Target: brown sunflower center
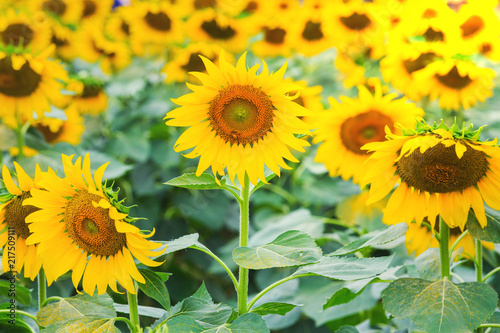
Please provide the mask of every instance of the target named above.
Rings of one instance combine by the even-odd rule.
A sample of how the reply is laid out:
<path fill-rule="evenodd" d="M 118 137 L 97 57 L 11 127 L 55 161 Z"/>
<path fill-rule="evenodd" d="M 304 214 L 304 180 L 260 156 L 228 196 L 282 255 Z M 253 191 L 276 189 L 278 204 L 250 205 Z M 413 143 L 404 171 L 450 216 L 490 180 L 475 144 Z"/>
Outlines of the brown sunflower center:
<path fill-rule="evenodd" d="M 113 255 L 120 251 L 126 244 L 126 235 L 117 231 L 115 226 L 115 222 L 109 215 L 109 210 L 99 207 L 94 207 L 93 202 L 97 203 L 102 199 L 100 196 L 84 191 L 80 191 L 73 197 L 68 202 L 65 212 L 65 218 L 66 230 L 68 234 L 80 248 L 94 255 L 99 255 L 108 256 Z"/>
<path fill-rule="evenodd" d="M 484 22 L 482 18 L 476 15 L 474 15 L 470 17 L 459 27 L 462 31 L 462 37 L 465 38 L 469 38 L 471 37 L 480 31 L 484 26 Z"/>
<path fill-rule="evenodd" d="M 458 73 L 458 69 L 455 65 L 450 71 L 448 74 L 443 75 L 435 74 L 436 79 L 442 84 L 450 88 L 455 89 L 461 89 L 469 85 L 472 81 L 468 75 L 462 76 Z"/>
<path fill-rule="evenodd" d="M 356 12 L 351 15 L 346 17 L 340 17 L 340 19 L 341 23 L 349 29 L 358 31 L 363 30 L 370 26 L 371 24 L 371 20 L 364 14 L 359 14 Z"/>
<path fill-rule="evenodd" d="M 394 122 L 387 116 L 374 110 L 366 112 L 347 119 L 341 124 L 340 136 L 344 146 L 353 153 L 366 156 L 367 152 L 361 149 L 362 146 L 370 142 L 381 141 L 385 140 L 385 125 L 389 126 L 392 130 L 394 127 Z"/>
<path fill-rule="evenodd" d="M 171 28 L 171 21 L 169 17 L 165 13 L 161 12 L 155 14 L 155 13 L 148 12 L 144 18 L 145 22 L 152 28 L 159 31 L 169 31 Z"/>
<path fill-rule="evenodd" d="M 34 212 L 40 210 L 33 206 L 27 205 L 23 206 L 23 201 L 31 196 L 30 192 L 24 192 L 19 196 L 14 197 L 4 208 L 4 213 L 5 221 L 9 227 L 15 227 L 15 233 L 20 237 L 26 239 L 30 234 L 29 228 L 25 222 L 26 217 L 30 214 Z"/>
<path fill-rule="evenodd" d="M 305 25 L 305 26 L 302 32 L 302 37 L 307 40 L 312 41 L 319 40 L 323 38 L 323 33 L 321 29 L 321 23 L 317 22 L 313 22 L 309 20 Z"/>
<path fill-rule="evenodd" d="M 486 42 L 482 44 L 480 48 L 480 53 L 485 54 L 486 54 L 492 51 L 492 44 L 487 42 Z"/>
<path fill-rule="evenodd" d="M 127 36 L 130 35 L 130 25 L 124 21 L 122 21 L 120 27 L 121 31 L 127 35 Z"/>
<path fill-rule="evenodd" d="M 212 7 L 212 8 L 216 6 L 216 0 L 195 0 L 194 3 L 195 8 L 197 9 L 201 9 L 205 8 Z"/>
<path fill-rule="evenodd" d="M 254 13 L 258 8 L 259 7 L 258 2 L 254 1 L 250 1 L 245 8 L 244 11 L 250 13 Z"/>
<path fill-rule="evenodd" d="M 50 1 L 45 1 L 42 5 L 42 9 L 46 11 L 50 12 L 58 16 L 62 16 L 65 12 L 67 7 L 64 1 L 60 0 L 48 0 Z"/>
<path fill-rule="evenodd" d="M 213 20 L 203 22 L 201 26 L 201 27 L 211 38 L 219 40 L 226 40 L 230 39 L 235 36 L 236 32 L 230 25 L 224 27 L 220 26 L 216 20 L 212 19 Z"/>
<path fill-rule="evenodd" d="M 487 155 L 483 152 L 472 148 L 466 143 L 462 142 L 467 148 L 460 160 L 456 154 L 454 145 L 447 147 L 442 144 L 429 148 L 422 154 L 419 149 L 415 149 L 409 156 L 403 156 L 396 164 L 398 173 L 401 178 L 408 186 L 412 186 L 416 189 L 432 193 L 448 193 L 457 191 L 461 191 L 474 185 L 484 177 L 488 169 Z"/>
<path fill-rule="evenodd" d="M 423 36 L 427 42 L 439 42 L 444 41 L 444 36 L 443 32 L 434 30 L 430 26 L 423 35 Z"/>
<path fill-rule="evenodd" d="M 53 142 L 59 137 L 63 130 L 63 126 L 60 126 L 58 130 L 55 132 L 50 131 L 50 127 L 42 124 L 37 124 L 32 127 L 34 127 L 42 134 L 46 142 L 51 143 Z"/>
<path fill-rule="evenodd" d="M 24 48 L 30 43 L 33 37 L 34 31 L 27 25 L 19 23 L 11 24 L 1 33 L 1 38 L 4 44 L 11 44 L 17 47 L 20 43 Z"/>
<path fill-rule="evenodd" d="M 59 37 L 53 36 L 52 35 L 51 42 L 51 43 L 55 44 L 58 47 L 60 47 L 68 45 L 70 43 L 67 40 L 58 38 Z"/>
<path fill-rule="evenodd" d="M 90 98 L 97 97 L 102 90 L 102 89 L 100 86 L 96 85 L 85 85 L 82 93 L 80 97 L 83 98 Z"/>
<path fill-rule="evenodd" d="M 265 40 L 269 43 L 278 45 L 283 43 L 285 38 L 286 32 L 286 30 L 279 28 L 272 28 L 264 27 Z"/>
<path fill-rule="evenodd" d="M 90 0 L 85 0 L 84 3 L 84 7 L 82 15 L 83 18 L 89 17 L 96 13 L 97 10 L 97 6 L 95 2 Z"/>
<path fill-rule="evenodd" d="M 210 102 L 209 115 L 210 122 L 217 134 L 227 142 L 234 144 L 253 144 L 263 137 L 271 130 L 274 116 L 274 107 L 269 97 L 260 89 L 250 85 L 229 85 L 220 91 L 218 95 Z"/>
<path fill-rule="evenodd" d="M 191 53 L 188 62 L 184 65 L 180 67 L 187 72 L 195 71 L 198 72 L 204 72 L 205 70 L 205 66 L 202 60 L 199 55 L 200 54 L 195 53 Z"/>
<path fill-rule="evenodd" d="M 424 53 L 420 55 L 417 59 L 413 60 L 405 60 L 404 59 L 403 64 L 408 74 L 412 74 L 414 72 L 424 68 L 429 64 L 433 62 L 437 55 L 431 52 L 429 53 Z"/>
<path fill-rule="evenodd" d="M 7 57 L 0 60 L 0 93 L 12 97 L 23 97 L 31 95 L 38 87 L 42 77 L 32 69 L 27 61 L 18 71 L 13 70 L 11 57 Z"/>

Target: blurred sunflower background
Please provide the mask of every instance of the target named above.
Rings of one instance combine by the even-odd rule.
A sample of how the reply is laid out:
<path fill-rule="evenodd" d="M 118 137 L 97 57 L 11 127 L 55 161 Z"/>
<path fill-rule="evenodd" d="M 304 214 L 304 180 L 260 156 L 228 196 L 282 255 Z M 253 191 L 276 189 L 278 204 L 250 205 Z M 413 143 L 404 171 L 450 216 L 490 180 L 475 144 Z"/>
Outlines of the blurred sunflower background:
<path fill-rule="evenodd" d="M 307 231 L 328 254 L 363 235 L 393 224 L 407 223 L 406 237 L 357 253 L 367 258 L 395 253 L 392 265 L 399 276 L 419 276 L 429 262 L 428 252 L 438 245 L 432 234 L 439 227 L 434 218 L 440 213 L 452 229 L 452 244 L 465 230 L 466 219 L 476 217 L 481 224 L 499 212 L 500 166 L 496 137 L 500 137 L 500 3 L 495 0 L 133 0 L 5 0 L 0 2 L 0 159 L 3 168 L 0 189 L 0 246 L 4 246 L 8 226 L 15 226 L 23 259 L 19 263 L 22 285 L 30 289 L 42 262 L 36 260 L 38 248 L 25 239 L 59 239 L 40 249 L 46 253 L 60 246 L 73 251 L 71 237 L 47 233 L 42 222 L 30 229 L 14 218 L 48 208 L 44 191 L 35 185 L 43 170 L 56 182 L 66 174 L 75 174 L 71 160 L 64 167 L 60 155 L 90 156 L 93 164 L 82 167 L 90 174 L 109 161 L 104 176 L 132 207 L 132 215 L 143 217 L 141 229 L 156 230 L 155 239 L 169 240 L 197 232 L 204 243 L 235 269 L 231 253 L 238 240 L 238 205 L 224 191 L 190 191 L 162 184 L 184 173 L 209 172 L 237 183 L 247 174 L 254 185 L 272 172 L 281 175 L 252 197 L 250 244 L 262 244 L 289 229 Z M 383 286 L 368 285 L 359 298 L 324 309 L 321 305 L 336 291 L 344 287 L 344 282 L 310 277 L 276 289 L 276 299 L 302 305 L 283 316 L 269 315 L 264 318 L 272 332 L 334 332 L 343 325 L 356 325 L 361 332 L 390 332 L 413 325 L 387 316 L 380 301 Z M 160 270 L 173 273 L 166 284 L 173 304 L 191 294 L 204 282 L 216 302 L 234 303 L 234 290 L 220 267 L 189 251 L 168 255 Z M 76 294 L 76 290 L 105 290 L 109 284 L 115 302 L 124 304 L 126 296 L 119 292 L 130 289 L 132 268 L 115 279 L 93 279 L 90 267 L 109 269 L 96 259 L 84 266 L 58 265 L 53 259 L 48 265 L 47 276 L 60 276 L 48 289 L 48 294 L 66 297 Z M 257 99 L 269 101 L 257 107 L 258 118 L 244 118 L 261 126 L 254 132 L 232 132 L 231 126 L 247 126 L 223 117 L 220 105 L 233 107 Z M 467 279 L 475 277 L 471 259 L 475 254 L 472 237 L 465 235 L 457 246 L 456 269 Z M 252 271 L 251 295 L 289 273 L 287 269 Z M 484 241 L 485 267 L 491 268 L 500 266 L 500 248 Z M 436 162 L 442 156 L 451 161 L 450 172 L 461 171 L 458 184 L 447 183 Z M 410 174 L 414 164 L 430 155 L 427 174 Z M 145 265 L 154 265 L 143 257 L 152 248 L 136 251 Z M 19 307 L 34 312 L 36 299 Z M 155 306 L 154 300 L 140 297 L 139 304 Z M 494 277 L 487 282 L 500 291 L 500 281 Z M 248 157 L 249 151 L 258 151 L 257 160 Z M 18 209 L 26 198 L 30 208 Z M 257 81 L 263 89 L 248 88 Z M 134 237 L 146 242 L 134 229 Z M 467 128 L 471 122 L 479 132 Z M 269 82 L 280 86 L 271 90 Z M 157 319 L 144 317 L 151 324 Z"/>

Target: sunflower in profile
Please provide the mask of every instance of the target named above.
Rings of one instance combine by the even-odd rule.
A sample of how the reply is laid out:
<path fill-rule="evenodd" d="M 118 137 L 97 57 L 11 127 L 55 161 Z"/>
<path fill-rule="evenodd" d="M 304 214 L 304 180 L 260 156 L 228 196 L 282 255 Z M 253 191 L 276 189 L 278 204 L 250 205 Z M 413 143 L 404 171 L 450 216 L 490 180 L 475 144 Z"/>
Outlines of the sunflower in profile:
<path fill-rule="evenodd" d="M 409 126 L 415 126 L 417 119 L 423 115 L 423 110 L 412 103 L 407 103 L 405 98 L 396 99 L 396 94 L 383 95 L 381 85 L 376 85 L 374 95 L 365 86 L 358 86 L 359 98 L 353 99 L 341 96 L 342 104 L 330 97 L 331 109 L 319 114 L 317 118 L 317 129 L 314 133 L 313 143 L 321 143 L 317 151 L 315 161 L 324 164 L 332 177 L 341 176 L 344 180 L 353 179 L 353 183 L 360 183 L 367 170 L 363 163 L 371 156 L 360 148 L 370 142 L 375 142 L 383 140 L 385 136 L 384 127 L 394 129 L 394 123 L 401 122 Z"/>
<path fill-rule="evenodd" d="M 427 225 L 419 225 L 416 223 L 410 223 L 408 231 L 406 233 L 406 239 L 405 244 L 409 254 L 415 252 L 415 256 L 418 256 L 429 248 L 439 248 L 439 243 Z M 466 258 L 471 259 L 475 258 L 476 251 L 473 237 L 469 233 L 460 240 L 455 249 L 463 248 L 464 252 L 463 257 Z M 451 247 L 462 234 L 464 232 L 458 227 L 450 229 L 449 247 Z M 481 241 L 482 245 L 489 250 L 494 250 L 494 244 L 490 242 Z M 435 223 L 434 229 L 439 233 L 439 223 Z"/>
<path fill-rule="evenodd" d="M 431 126 L 423 122 L 418 122 L 415 130 L 409 130 L 399 125 L 395 126 L 403 131 L 403 135 L 394 135 L 388 126 L 386 129 L 387 141 L 369 143 L 361 148 L 372 153 L 364 167 L 368 170 L 362 185 L 370 184 L 370 198 L 367 203 L 376 202 L 390 193 L 396 183 L 400 184 L 392 194 L 384 211 L 384 223 L 391 224 L 404 222 L 411 223 L 414 219 L 419 225 L 425 218 L 434 226 L 438 213 L 451 228 L 459 227 L 463 231 L 471 206 L 477 219 L 483 227 L 487 224 L 484 207 L 484 203 L 495 209 L 500 209 L 498 198 L 500 194 L 499 178 L 500 174 L 500 148 L 496 146 L 496 140 L 485 142 L 479 140 L 481 129 L 473 131 L 471 126 L 461 129 L 455 124 L 450 128 L 442 122 Z"/>
<path fill-rule="evenodd" d="M 48 54 L 53 53 L 53 48 L 49 47 L 38 55 L 34 55 L 9 47 L 10 48 L 0 49 L 0 103 L 2 107 L 0 110 L 0 116 L 14 117 L 20 120 L 26 119 L 31 122 L 34 118 L 34 111 L 39 118 L 44 117 L 44 113 L 51 110 L 51 104 L 60 105 L 64 99 L 60 91 L 64 86 L 63 82 L 68 81 L 67 73 L 63 67 L 56 61 L 47 59 Z"/>
<path fill-rule="evenodd" d="M 77 145 L 81 142 L 81 137 L 85 129 L 84 123 L 84 119 L 74 107 L 70 107 L 64 111 L 67 118 L 68 119 L 64 120 L 57 118 L 45 117 L 39 120 L 35 121 L 32 125 L 43 137 L 48 144 L 55 144 L 61 142 L 66 142 L 73 145 Z"/>
<path fill-rule="evenodd" d="M 257 76 L 258 64 L 247 70 L 245 62 L 246 52 L 238 61 L 235 67 L 228 63 L 221 51 L 218 67 L 202 56 L 208 74 L 193 72 L 192 74 L 202 81 L 203 86 L 187 85 L 193 92 L 174 100 L 180 107 L 169 112 L 165 118 L 169 126 L 190 126 L 177 140 L 174 150 L 181 151 L 194 148 L 186 157 L 191 158 L 200 157 L 196 175 L 200 175 L 211 165 L 214 176 L 224 175 L 226 167 L 231 181 L 237 176 L 240 184 L 244 184 L 245 173 L 253 185 L 260 180 L 265 181 L 264 165 L 280 176 L 280 167 L 289 169 L 283 158 L 295 162 L 299 161 L 290 153 L 290 148 L 304 152 L 304 147 L 309 145 L 306 140 L 297 137 L 293 134 L 309 134 L 309 126 L 297 117 L 310 115 L 309 111 L 291 100 L 287 92 L 300 90 L 300 86 L 290 83 L 285 83 L 282 78 L 287 66 L 282 67 L 275 73 L 269 74 L 267 64 L 263 61 L 263 71 Z"/>
<path fill-rule="evenodd" d="M 0 20 L 0 42 L 5 46 L 11 45 L 15 47 L 30 48 L 31 52 L 39 52 L 47 48 L 51 41 L 51 32 L 49 19 L 45 17 L 40 20 L 33 22 L 38 17 L 29 17 L 25 12 L 15 12 L 11 7 L 2 17 Z"/>
<path fill-rule="evenodd" d="M 417 86 L 427 89 L 423 92 L 430 97 L 431 101 L 439 98 L 439 104 L 441 108 L 458 110 L 460 107 L 467 109 L 475 105 L 478 101 L 483 102 L 488 98 L 492 96 L 493 79 L 496 75 L 495 71 L 489 68 L 481 68 L 471 61 L 451 58 L 433 62 L 414 75 Z"/>
<path fill-rule="evenodd" d="M 4 165 L 2 171 L 2 178 L 8 193 L 1 198 L 7 198 L 6 201 L 0 204 L 0 248 L 4 248 L 4 254 L 2 258 L 2 263 L 4 271 L 12 271 L 19 273 L 24 267 L 24 276 L 34 280 L 38 273 L 42 265 L 42 260 L 38 255 L 38 250 L 36 245 L 27 245 L 26 240 L 30 234 L 28 226 L 25 222 L 25 218 L 30 214 L 38 210 L 37 208 L 29 205 L 23 205 L 26 199 L 31 197 L 30 190 L 37 187 L 36 182 L 40 181 L 41 173 L 40 168 L 36 164 L 36 168 L 34 180 L 30 178 L 20 165 L 14 162 L 18 182 L 19 186 L 15 184 L 11 174 L 7 167 Z M 6 245 L 12 243 L 9 239 L 10 229 L 13 229 L 15 233 L 15 267 L 11 267 L 9 264 Z"/>
<path fill-rule="evenodd" d="M 215 43 L 224 49 L 232 53 L 242 52 L 246 48 L 249 35 L 248 31 L 249 27 L 245 25 L 239 20 L 227 15 L 215 11 L 214 9 L 209 8 L 202 11 L 198 11 L 191 15 L 187 21 L 185 28 L 190 39 L 194 41 Z"/>
<path fill-rule="evenodd" d="M 38 184 L 45 190 L 31 189 L 31 197 L 24 201 L 23 205 L 32 205 L 39 209 L 28 216 L 26 220 L 32 233 L 27 240 L 27 244 L 38 244 L 39 254 L 44 260 L 44 269 L 55 279 L 72 269 L 72 282 L 76 289 L 82 279 L 83 290 L 91 296 L 94 292 L 97 285 L 98 294 L 104 294 L 108 286 L 117 293 L 116 282 L 120 283 L 128 292 L 135 293 L 133 280 L 145 283 L 144 277 L 137 270 L 134 257 L 147 266 L 157 266 L 161 264 L 150 259 L 150 256 L 160 255 L 163 251 L 154 251 L 162 245 L 147 240 L 153 233 L 146 235 L 130 222 L 138 220 L 127 216 L 130 208 L 122 206 L 117 193 L 101 182 L 107 164 L 98 168 L 92 178 L 90 158 L 87 153 L 82 163 L 80 156 L 73 165 L 71 156 L 62 155 L 65 178 L 60 178 L 53 172 L 45 173 Z"/>

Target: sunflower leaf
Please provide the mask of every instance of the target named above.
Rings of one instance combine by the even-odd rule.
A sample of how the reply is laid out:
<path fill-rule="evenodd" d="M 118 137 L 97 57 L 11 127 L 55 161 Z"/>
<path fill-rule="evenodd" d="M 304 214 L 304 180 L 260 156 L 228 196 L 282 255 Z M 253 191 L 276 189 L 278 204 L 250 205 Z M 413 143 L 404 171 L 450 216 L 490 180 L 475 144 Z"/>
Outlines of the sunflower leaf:
<path fill-rule="evenodd" d="M 494 290 L 487 284 L 478 282 L 472 282 L 456 284 L 447 279 L 433 281 L 411 278 L 402 278 L 391 283 L 383 293 L 383 307 L 394 316 L 401 319 L 409 318 L 416 324 L 430 333 L 443 333 L 447 332 L 464 333 L 471 332 L 491 316 L 495 310 L 498 296 Z"/>
<path fill-rule="evenodd" d="M 251 269 L 263 269 L 277 267 L 289 267 L 306 265 L 319 262 L 322 255 L 322 251 L 317 245 L 312 237 L 302 231 L 294 230 L 290 230 L 280 235 L 270 243 L 257 247 L 239 247 L 233 250 L 233 259 L 239 266 Z"/>
<path fill-rule="evenodd" d="M 159 328 L 159 332 L 168 332 L 189 333 L 201 333 L 205 329 L 204 326 L 199 323 L 194 319 L 188 316 L 183 315 L 179 316 L 173 318 Z M 164 330 L 164 326 L 166 329 Z"/>
<path fill-rule="evenodd" d="M 199 235 L 196 233 L 192 234 L 191 234 L 183 236 L 174 240 L 168 241 L 162 241 L 161 243 L 165 244 L 166 246 L 166 250 L 161 255 L 154 257 L 151 259 L 155 259 L 165 255 L 168 254 L 181 250 L 183 250 L 192 246 L 198 243 L 198 239 Z"/>
<path fill-rule="evenodd" d="M 221 326 L 202 331 L 204 333 L 270 333 L 269 329 L 267 326 L 265 321 L 258 315 L 254 313 L 246 313 L 239 317 L 233 322 L 229 324 L 225 324 Z"/>
<path fill-rule="evenodd" d="M 143 269 L 139 269 L 139 271 L 145 280 L 145 284 L 138 282 L 139 288 L 148 296 L 156 300 L 162 305 L 165 310 L 170 311 L 170 300 L 169 293 L 165 285 L 165 281 L 163 281 L 161 277 L 152 271 Z"/>
<path fill-rule="evenodd" d="M 485 213 L 487 221 L 487 225 L 483 228 L 482 228 L 477 219 L 473 211 L 469 211 L 468 221 L 467 219 L 466 227 L 472 237 L 479 239 L 483 241 L 489 241 L 495 243 L 500 243 L 500 213 L 494 210 L 489 207 L 485 207 Z"/>
<path fill-rule="evenodd" d="M 26 305 L 29 305 L 31 301 L 31 294 L 29 289 L 21 285 L 17 284 L 11 287 L 11 281 L 13 282 L 17 281 L 14 274 L 8 274 L 7 276 L 12 279 L 3 280 L 5 279 L 0 280 L 0 295 L 6 296 L 19 302 Z M 8 250 L 4 249 L 4 255 L 7 255 Z"/>
<path fill-rule="evenodd" d="M 224 179 L 220 180 L 220 186 L 216 181 L 215 177 L 209 174 L 204 173 L 197 177 L 195 173 L 187 173 L 172 179 L 163 184 L 190 189 L 207 190 L 220 189 L 224 189 L 225 181 Z"/>
<path fill-rule="evenodd" d="M 255 313 L 261 316 L 266 315 L 272 314 L 284 316 L 287 313 L 292 310 L 296 307 L 301 305 L 281 302 L 268 302 L 270 303 L 265 303 L 260 305 L 257 307 L 251 309 L 250 311 L 251 313 Z"/>

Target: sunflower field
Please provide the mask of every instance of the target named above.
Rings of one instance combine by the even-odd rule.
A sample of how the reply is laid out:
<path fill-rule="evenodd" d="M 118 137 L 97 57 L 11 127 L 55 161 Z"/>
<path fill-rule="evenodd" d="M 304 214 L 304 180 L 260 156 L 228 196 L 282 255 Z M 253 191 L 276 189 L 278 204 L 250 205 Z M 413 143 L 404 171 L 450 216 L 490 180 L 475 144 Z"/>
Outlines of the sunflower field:
<path fill-rule="evenodd" d="M 500 1 L 491 0 L 1 0 L 0 11 L 0 333 L 113 333 L 468 333 L 500 333 L 500 145 Z"/>

